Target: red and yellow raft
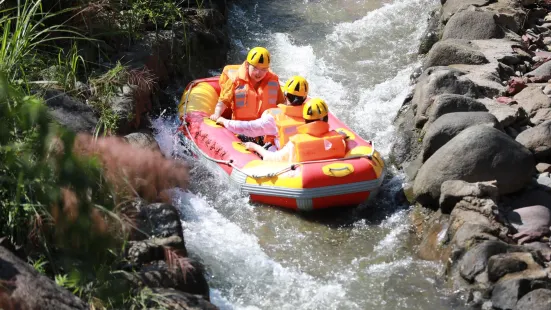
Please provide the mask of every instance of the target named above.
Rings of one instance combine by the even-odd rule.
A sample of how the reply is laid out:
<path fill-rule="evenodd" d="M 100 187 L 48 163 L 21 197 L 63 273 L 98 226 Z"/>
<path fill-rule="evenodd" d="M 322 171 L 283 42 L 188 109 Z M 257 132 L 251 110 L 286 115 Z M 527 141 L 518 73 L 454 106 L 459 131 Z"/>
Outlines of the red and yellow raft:
<path fill-rule="evenodd" d="M 384 162 L 372 143 L 364 140 L 353 132 L 333 115 L 329 113 L 329 122 L 330 128 L 347 134 L 347 153 L 344 158 L 339 159 L 297 163 L 263 161 L 256 153 L 246 150 L 240 140 L 232 133 L 208 118 L 213 112 L 219 96 L 220 89 L 217 76 L 193 81 L 186 87 L 178 108 L 182 124 L 179 128 L 182 134 L 184 144 L 193 154 L 225 172 L 229 177 L 230 182 L 243 192 L 249 195 L 252 201 L 303 211 L 307 211 L 331 207 L 354 206 L 366 201 L 370 196 L 374 196 L 381 185 L 385 173 Z"/>

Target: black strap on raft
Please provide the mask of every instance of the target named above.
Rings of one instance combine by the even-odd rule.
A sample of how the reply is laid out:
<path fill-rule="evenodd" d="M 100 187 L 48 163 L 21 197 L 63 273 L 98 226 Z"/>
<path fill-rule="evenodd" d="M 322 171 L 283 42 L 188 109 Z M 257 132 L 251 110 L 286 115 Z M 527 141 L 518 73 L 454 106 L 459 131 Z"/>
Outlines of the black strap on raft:
<path fill-rule="evenodd" d="M 238 134 L 237 136 L 241 141 L 245 143 L 246 142 L 253 142 L 257 144 L 262 145 L 264 144 L 263 137 L 249 137 L 242 134 Z"/>

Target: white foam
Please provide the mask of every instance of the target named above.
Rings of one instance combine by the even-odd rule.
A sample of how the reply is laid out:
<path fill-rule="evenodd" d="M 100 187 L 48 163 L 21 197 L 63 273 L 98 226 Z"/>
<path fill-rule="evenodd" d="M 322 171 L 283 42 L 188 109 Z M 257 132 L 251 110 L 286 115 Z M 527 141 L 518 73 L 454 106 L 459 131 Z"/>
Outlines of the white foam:
<path fill-rule="evenodd" d="M 228 300 L 237 309 L 256 309 L 250 307 L 258 307 L 258 309 L 318 309 L 329 306 L 327 309 L 337 309 L 339 305 L 344 305 L 348 303 L 345 290 L 339 283 L 328 281 L 322 281 L 296 269 L 284 267 L 267 256 L 259 245 L 257 237 L 244 231 L 237 225 L 226 218 L 208 203 L 203 197 L 187 192 L 175 191 L 175 203 L 179 208 L 186 220 L 182 221 L 186 242 L 186 246 L 193 257 L 199 258 L 208 268 L 209 272 L 212 276 L 211 282 L 221 286 L 215 296 L 223 305 L 228 306 Z"/>
<path fill-rule="evenodd" d="M 207 268 L 212 302 L 222 309 L 404 309 L 408 309 L 407 296 L 391 295 L 393 299 L 400 299 L 399 303 L 386 299 L 384 286 L 395 269 L 433 269 L 432 265 L 424 265 L 401 251 L 408 225 L 407 211 L 397 212 L 377 226 L 361 220 L 354 224 L 347 239 L 341 242 L 371 242 L 365 249 L 374 248 L 372 252 L 353 249 L 355 245 L 328 245 L 315 239 L 347 236 L 346 228 L 337 233 L 333 227 L 311 232 L 306 230 L 309 226 L 288 220 L 279 212 L 266 213 L 276 218 L 268 221 L 263 210 L 256 210 L 246 197 L 232 190 L 202 164 L 195 164 L 191 172 L 193 182 L 191 192 L 174 191 L 174 202 L 182 213 L 186 246 L 191 256 L 203 262 Z M 416 63 L 414 55 L 419 37 L 425 25 L 424 15 L 437 0 L 395 0 L 353 22 L 336 24 L 327 36 L 320 34 L 321 44 L 295 41 L 290 33 L 273 33 L 268 29 L 264 29 L 255 8 L 252 13 L 233 4 L 229 21 L 233 30 L 242 32 L 232 38 L 233 53 L 241 59 L 251 46 L 267 46 L 273 55 L 274 62 L 273 69 L 283 81 L 294 75 L 303 75 L 308 79 L 312 96 L 319 96 L 327 100 L 333 112 L 364 138 L 375 140 L 377 149 L 384 155 L 388 154 L 392 140 L 392 121 L 408 91 L 409 76 Z M 156 138 L 164 154 L 170 156 L 174 154 L 185 157 L 174 134 L 177 123 L 176 119 L 158 119 L 153 122 L 156 132 Z M 338 250 L 355 251 L 345 264 L 327 270 L 317 266 L 326 266 L 324 259 L 329 255 L 337 255 L 335 262 L 341 262 Z M 271 251 L 286 253 L 277 259 L 267 248 L 261 232 L 267 226 L 273 236 Z M 382 191 L 393 191 L 399 182 L 389 182 Z M 303 0 L 304 5 L 320 5 L 319 1 Z M 304 248 L 297 248 L 297 244 L 303 244 Z M 336 251 L 328 254 L 327 249 Z"/>

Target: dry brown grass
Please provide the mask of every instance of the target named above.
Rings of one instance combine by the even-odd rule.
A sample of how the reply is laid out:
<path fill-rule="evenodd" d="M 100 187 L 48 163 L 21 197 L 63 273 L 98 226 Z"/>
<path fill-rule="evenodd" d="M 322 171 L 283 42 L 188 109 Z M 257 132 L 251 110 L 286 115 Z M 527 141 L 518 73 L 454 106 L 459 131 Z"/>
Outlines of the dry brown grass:
<path fill-rule="evenodd" d="M 97 156 L 102 164 L 107 178 L 115 188 L 116 192 L 122 195 L 123 199 L 138 196 L 150 202 L 160 201 L 169 203 L 169 198 L 166 194 L 166 190 L 174 187 L 187 188 L 189 182 L 188 167 L 182 162 L 165 158 L 159 151 L 137 148 L 127 143 L 118 137 L 105 137 L 94 139 L 91 135 L 83 134 L 78 134 L 75 141 L 74 150 L 77 154 L 88 156 Z"/>

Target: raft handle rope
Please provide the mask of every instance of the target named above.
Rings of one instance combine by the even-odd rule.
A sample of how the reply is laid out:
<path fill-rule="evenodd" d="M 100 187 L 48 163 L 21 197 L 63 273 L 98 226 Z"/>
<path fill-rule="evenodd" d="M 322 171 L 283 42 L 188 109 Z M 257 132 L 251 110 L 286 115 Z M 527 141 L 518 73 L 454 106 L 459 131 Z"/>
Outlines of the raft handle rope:
<path fill-rule="evenodd" d="M 182 119 L 179 127 L 184 127 L 187 133 L 189 138 L 195 145 L 197 149 L 201 154 L 206 159 L 216 163 L 223 164 L 230 166 L 234 169 L 243 174 L 254 179 L 271 178 L 292 170 L 296 170 L 297 166 L 306 164 L 315 163 L 322 163 L 326 162 L 335 161 L 335 159 L 309 161 L 292 164 L 288 167 L 286 167 L 276 172 L 270 173 L 263 175 L 249 174 L 233 164 L 234 160 L 233 159 L 227 160 L 221 160 L 213 158 L 201 150 L 198 146 L 194 138 L 191 134 L 189 130 L 187 122 L 185 122 L 185 118 L 187 113 L 187 105 L 189 100 L 189 96 L 193 87 L 200 82 L 192 81 L 186 86 L 187 92 L 184 102 Z M 372 160 L 375 150 L 374 142 L 372 141 L 367 142 L 370 144 L 372 149 L 370 154 L 364 155 L 360 155 L 352 156 L 340 159 L 344 161 L 349 160 L 360 158 L 368 158 L 373 166 Z M 179 133 L 177 131 L 175 134 Z"/>

